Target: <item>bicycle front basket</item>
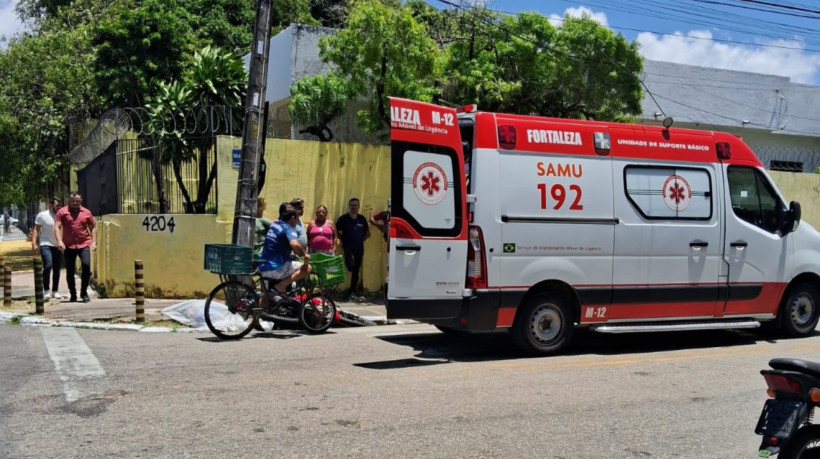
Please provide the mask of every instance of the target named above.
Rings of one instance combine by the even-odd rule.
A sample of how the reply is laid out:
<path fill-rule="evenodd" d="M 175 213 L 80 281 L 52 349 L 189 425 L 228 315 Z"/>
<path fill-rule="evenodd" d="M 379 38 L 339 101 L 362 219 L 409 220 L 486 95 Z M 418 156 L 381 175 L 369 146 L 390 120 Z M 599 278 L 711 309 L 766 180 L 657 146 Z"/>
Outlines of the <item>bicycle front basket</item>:
<path fill-rule="evenodd" d="M 253 272 L 252 262 L 253 258 L 251 247 L 231 244 L 205 244 L 204 257 L 204 269 L 217 274 L 249 274 Z"/>
<path fill-rule="evenodd" d="M 321 253 L 316 253 L 311 255 L 310 262 L 313 274 L 318 276 L 320 286 L 328 286 L 341 283 L 345 281 L 345 270 L 343 256 L 339 255 L 335 256 L 328 255 Z"/>

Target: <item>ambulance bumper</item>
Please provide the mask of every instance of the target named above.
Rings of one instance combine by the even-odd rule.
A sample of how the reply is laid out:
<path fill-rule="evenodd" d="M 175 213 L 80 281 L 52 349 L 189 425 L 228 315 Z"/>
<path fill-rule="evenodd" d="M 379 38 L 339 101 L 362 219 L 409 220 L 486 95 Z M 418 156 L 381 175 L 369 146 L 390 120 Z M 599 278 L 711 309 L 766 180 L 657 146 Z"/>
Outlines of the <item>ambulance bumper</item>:
<path fill-rule="evenodd" d="M 497 289 L 476 289 L 470 291 L 470 296 L 466 296 L 455 301 L 449 301 L 445 302 L 440 299 L 388 299 L 387 312 L 388 319 L 412 319 L 431 324 L 452 329 L 478 331 L 496 330 L 497 326 L 499 307 L 502 302 L 502 293 Z"/>

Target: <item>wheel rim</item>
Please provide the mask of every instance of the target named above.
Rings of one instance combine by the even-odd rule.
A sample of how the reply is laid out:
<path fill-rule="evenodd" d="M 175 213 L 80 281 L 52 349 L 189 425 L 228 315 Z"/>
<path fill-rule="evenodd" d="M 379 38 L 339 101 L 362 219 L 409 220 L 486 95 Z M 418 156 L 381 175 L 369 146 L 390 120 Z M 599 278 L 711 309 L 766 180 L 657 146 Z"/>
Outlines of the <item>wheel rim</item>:
<path fill-rule="evenodd" d="M 238 339 L 250 332 L 256 320 L 254 309 L 258 303 L 256 291 L 243 284 L 233 284 L 229 283 L 220 287 L 211 294 L 206 302 L 204 314 L 206 323 L 209 329 L 220 338 L 229 339 Z"/>
<path fill-rule="evenodd" d="M 790 304 L 790 318 L 795 327 L 802 329 L 810 325 L 814 316 L 815 306 L 810 295 L 804 292 L 794 296 Z"/>
<path fill-rule="evenodd" d="M 555 340 L 561 332 L 563 327 L 563 319 L 559 311 L 550 305 L 542 305 L 535 310 L 530 318 L 529 326 L 530 334 L 534 340 L 543 343 L 547 343 Z"/>
<path fill-rule="evenodd" d="M 318 297 L 313 297 L 307 300 L 307 303 L 302 310 L 302 322 L 309 332 L 323 331 L 330 326 L 334 318 L 334 308 L 332 303 L 326 298 L 321 298 L 316 305 L 315 301 Z"/>

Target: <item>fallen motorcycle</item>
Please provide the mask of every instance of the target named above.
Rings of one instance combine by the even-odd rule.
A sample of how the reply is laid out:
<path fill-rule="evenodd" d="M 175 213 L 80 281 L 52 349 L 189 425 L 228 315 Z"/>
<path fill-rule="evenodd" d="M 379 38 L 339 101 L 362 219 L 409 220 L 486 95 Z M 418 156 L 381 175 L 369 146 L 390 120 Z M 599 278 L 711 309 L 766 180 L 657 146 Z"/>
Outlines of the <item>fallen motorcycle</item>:
<path fill-rule="evenodd" d="M 758 421 L 755 433 L 763 436 L 759 453 L 759 457 L 768 457 L 778 454 L 779 459 L 799 459 L 820 458 L 820 424 L 814 424 L 812 418 L 814 409 L 820 404 L 820 363 L 797 359 L 777 358 L 769 362 L 770 369 L 760 371 L 768 386 L 767 394 L 772 398 L 766 401 Z"/>

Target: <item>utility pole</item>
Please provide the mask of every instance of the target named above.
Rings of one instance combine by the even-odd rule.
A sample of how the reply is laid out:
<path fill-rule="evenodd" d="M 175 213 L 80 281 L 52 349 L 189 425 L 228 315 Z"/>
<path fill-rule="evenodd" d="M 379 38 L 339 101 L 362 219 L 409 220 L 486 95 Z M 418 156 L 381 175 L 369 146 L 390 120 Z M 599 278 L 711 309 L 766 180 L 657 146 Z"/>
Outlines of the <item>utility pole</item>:
<path fill-rule="evenodd" d="M 264 110 L 266 106 L 265 100 L 269 54 L 269 37 L 272 24 L 272 0 L 257 0 L 256 20 L 254 28 L 253 41 L 250 58 L 248 91 L 245 106 L 245 120 L 233 226 L 232 243 L 252 247 L 258 189 L 257 188 L 260 158 L 264 156 L 264 137 L 266 133 Z"/>

